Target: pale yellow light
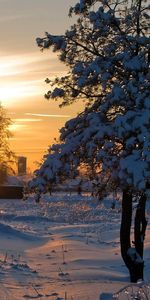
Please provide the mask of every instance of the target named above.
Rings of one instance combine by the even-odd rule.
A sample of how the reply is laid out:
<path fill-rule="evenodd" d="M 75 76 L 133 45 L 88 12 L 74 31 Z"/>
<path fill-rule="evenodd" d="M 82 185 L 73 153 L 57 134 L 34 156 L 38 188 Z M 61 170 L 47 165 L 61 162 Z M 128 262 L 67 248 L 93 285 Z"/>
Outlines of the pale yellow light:
<path fill-rule="evenodd" d="M 11 76 L 12 76 L 23 73 L 28 72 L 32 69 L 34 68 L 30 66 L 36 63 L 40 63 L 42 60 L 43 64 L 48 58 L 49 60 L 49 54 L 41 55 L 41 53 L 39 52 L 32 52 L 34 53 L 29 53 L 16 55 L 10 56 L 1 56 L 0 59 L 0 77 Z M 56 53 L 52 55 L 53 60 L 57 59 Z"/>
<path fill-rule="evenodd" d="M 20 93 L 22 89 L 12 86 L 12 87 L 8 85 L 9 86 L 6 86 L 0 87 L 0 98 L 3 102 L 4 99 L 4 101 L 12 99 L 18 97 L 19 93 L 20 90 Z"/>
<path fill-rule="evenodd" d="M 15 69 L 16 65 L 16 61 L 12 61 L 4 62 L 0 61 L 0 77 L 4 77 L 18 74 L 20 73 L 19 70 Z"/>
<path fill-rule="evenodd" d="M 9 130 L 12 132 L 20 131 L 21 130 L 27 126 L 23 124 L 12 124 L 9 126 Z"/>
<path fill-rule="evenodd" d="M 40 122 L 44 120 L 40 118 L 16 118 L 18 119 L 13 119 L 13 122 L 21 123 L 25 123 L 28 122 L 26 123 L 35 122 Z"/>
<path fill-rule="evenodd" d="M 43 91 L 40 85 L 39 84 L 39 80 L 35 81 L 34 80 L 32 81 L 24 81 L 20 83 L 18 83 L 18 85 L 15 83 L 11 85 L 11 84 L 0 86 L 0 103 L 1 101 L 3 105 L 9 106 L 13 103 L 11 102 L 18 102 L 18 99 L 30 97 L 38 95 L 43 95 Z"/>

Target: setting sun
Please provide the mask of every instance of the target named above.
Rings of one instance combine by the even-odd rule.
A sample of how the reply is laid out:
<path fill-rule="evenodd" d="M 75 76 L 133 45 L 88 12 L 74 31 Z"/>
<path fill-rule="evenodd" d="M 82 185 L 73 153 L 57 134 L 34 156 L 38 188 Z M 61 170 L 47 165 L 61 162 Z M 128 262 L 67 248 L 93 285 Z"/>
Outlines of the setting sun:
<path fill-rule="evenodd" d="M 11 100 L 13 100 L 19 97 L 20 97 L 20 93 L 22 93 L 24 91 L 23 88 L 19 87 L 21 88 L 13 86 L 6 86 L 8 87 L 4 86 L 6 87 L 0 87 L 0 96 L 2 100 L 4 103 L 5 104 L 9 105 Z"/>
<path fill-rule="evenodd" d="M 11 102 L 15 102 L 22 98 L 35 96 L 40 94 L 42 95 L 43 90 L 39 83 L 40 83 L 39 80 L 34 80 L 32 81 L 27 81 L 17 82 L 19 83 L 14 82 L 13 84 L 9 82 L 6 85 L 6 83 L 1 86 L 0 87 L 0 98 L 4 105 L 10 106 L 11 104 Z"/>

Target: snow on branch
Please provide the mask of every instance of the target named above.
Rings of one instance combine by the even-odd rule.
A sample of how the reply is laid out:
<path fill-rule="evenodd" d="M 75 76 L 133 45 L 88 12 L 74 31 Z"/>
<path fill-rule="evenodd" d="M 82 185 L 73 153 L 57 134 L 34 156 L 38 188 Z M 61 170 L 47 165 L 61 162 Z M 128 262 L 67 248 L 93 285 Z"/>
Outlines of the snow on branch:
<path fill-rule="evenodd" d="M 60 143 L 53 145 L 50 149 L 35 177 L 32 187 L 36 187 L 44 190 L 49 185 L 64 179 L 68 176 L 75 176 L 81 163 L 89 165 L 94 170 L 98 169 L 121 189 L 125 186 L 135 191 L 147 191 L 147 184 L 150 180 L 150 70 L 149 65 L 150 39 L 148 31 L 148 24 L 147 5 L 144 1 L 139 8 L 129 3 L 126 8 L 123 3 L 108 1 L 88 1 L 82 0 L 71 9 L 70 13 L 79 14 L 77 21 L 63 36 L 55 36 L 47 33 L 43 39 L 38 38 L 37 42 L 41 49 L 51 48 L 55 51 L 59 51 L 61 61 L 65 63 L 69 69 L 68 74 L 60 78 L 56 78 L 53 82 L 46 80 L 50 87 L 46 97 L 49 99 L 62 98 L 62 105 L 71 104 L 79 99 L 85 99 L 85 110 L 75 118 L 67 122 L 60 132 Z"/>

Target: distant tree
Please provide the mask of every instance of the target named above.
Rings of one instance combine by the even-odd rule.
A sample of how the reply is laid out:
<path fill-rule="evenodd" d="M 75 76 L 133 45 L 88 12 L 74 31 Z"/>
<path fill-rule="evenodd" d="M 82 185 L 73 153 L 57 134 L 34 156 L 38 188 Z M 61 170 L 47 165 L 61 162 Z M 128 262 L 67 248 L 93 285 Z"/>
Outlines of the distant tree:
<path fill-rule="evenodd" d="M 50 89 L 45 96 L 48 99 L 62 99 L 61 106 L 69 105 L 81 98 L 85 101 L 85 110 L 75 118 L 67 122 L 60 132 L 60 143 L 52 145 L 42 165 L 31 183 L 30 187 L 41 192 L 45 191 L 48 185 L 71 176 L 76 176 L 79 165 L 86 164 L 92 168 L 92 176 L 100 178 L 98 186 L 100 192 L 109 188 L 122 190 L 122 218 L 120 236 L 122 257 L 129 271 L 131 281 L 136 282 L 143 277 L 143 270 L 144 266 L 143 255 L 144 240 L 147 223 L 145 217 L 145 206 L 146 200 L 149 195 L 150 171 L 150 45 L 149 31 L 150 27 L 150 17 L 149 13 L 150 5 L 144 0 L 113 0 L 81 0 L 75 6 L 70 9 L 70 15 L 75 14 L 79 17 L 75 24 L 63 36 L 56 36 L 46 33 L 45 38 L 37 38 L 37 42 L 41 49 L 50 48 L 59 53 L 59 59 L 67 65 L 69 70 L 67 75 L 52 81 L 46 78 L 46 82 L 50 85 Z M 132 209 L 133 195 L 137 197 L 138 203 L 134 221 L 134 245 L 132 245 L 130 235 L 132 219 Z"/>
<path fill-rule="evenodd" d="M 9 125 L 10 127 L 11 121 L 9 117 L 8 119 L 6 112 L 4 108 L 0 105 L 0 183 L 2 183 L 6 180 L 8 172 L 12 171 L 11 163 L 14 162 L 14 153 L 10 150 L 9 143 L 8 141 L 11 136 L 11 134 L 9 130 Z"/>

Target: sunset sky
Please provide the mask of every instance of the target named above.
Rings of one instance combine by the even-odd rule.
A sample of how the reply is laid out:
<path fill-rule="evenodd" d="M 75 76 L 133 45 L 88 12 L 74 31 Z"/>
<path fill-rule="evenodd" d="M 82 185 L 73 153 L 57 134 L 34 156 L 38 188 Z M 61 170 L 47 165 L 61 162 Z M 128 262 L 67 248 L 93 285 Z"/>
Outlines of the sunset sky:
<path fill-rule="evenodd" d="M 58 137 L 58 129 L 62 127 L 65 122 L 76 114 L 80 109 L 80 105 L 76 105 L 61 109 L 58 107 L 58 103 L 45 101 L 44 96 L 48 88 L 44 81 L 46 77 L 52 78 L 53 76 L 64 74 L 66 71 L 65 66 L 58 61 L 57 55 L 48 50 L 42 53 L 35 43 L 35 38 L 44 36 L 45 31 L 56 34 L 62 34 L 68 28 L 72 21 L 68 16 L 68 8 L 77 1 L 73 0 L 0 0 L 0 84 L 0 102 L 8 111 L 13 123 L 11 130 L 14 135 L 11 141 L 11 148 L 19 155 L 27 156 L 28 162 L 28 167 L 32 170 L 36 168 L 35 161 L 40 160 L 44 152 L 53 141 L 54 137 Z"/>

